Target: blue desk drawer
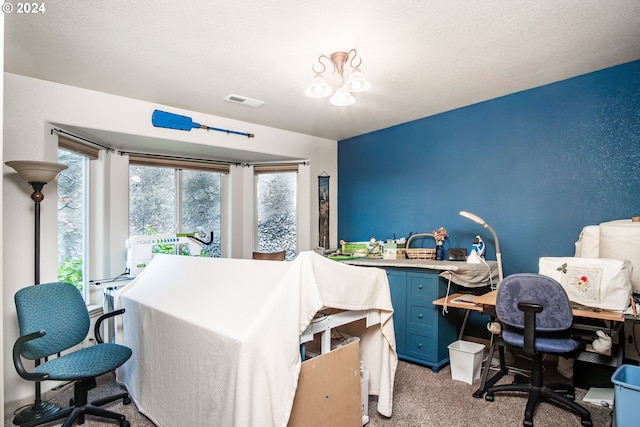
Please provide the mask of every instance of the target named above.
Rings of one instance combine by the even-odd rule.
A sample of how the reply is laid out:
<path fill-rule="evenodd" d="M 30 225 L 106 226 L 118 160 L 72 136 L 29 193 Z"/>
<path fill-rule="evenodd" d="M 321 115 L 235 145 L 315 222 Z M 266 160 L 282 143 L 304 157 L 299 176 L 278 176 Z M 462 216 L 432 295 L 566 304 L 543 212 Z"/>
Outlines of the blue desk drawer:
<path fill-rule="evenodd" d="M 430 302 L 439 298 L 438 293 L 439 276 L 435 274 L 413 273 L 407 275 L 409 290 L 409 294 L 411 298 L 425 298 Z"/>
<path fill-rule="evenodd" d="M 408 326 L 412 326 L 429 329 L 435 327 L 437 323 L 437 311 L 433 305 L 410 304 L 407 313 L 407 318 Z"/>
<path fill-rule="evenodd" d="M 426 335 L 413 331 L 409 331 L 407 349 L 407 355 L 421 359 L 422 359 L 428 362 L 435 362 L 434 337 Z"/>

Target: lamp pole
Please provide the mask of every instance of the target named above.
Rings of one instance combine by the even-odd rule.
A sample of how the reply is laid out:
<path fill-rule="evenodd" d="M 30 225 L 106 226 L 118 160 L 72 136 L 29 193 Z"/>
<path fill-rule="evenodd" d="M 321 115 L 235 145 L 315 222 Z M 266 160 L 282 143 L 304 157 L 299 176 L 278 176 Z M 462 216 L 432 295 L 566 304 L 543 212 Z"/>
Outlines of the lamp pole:
<path fill-rule="evenodd" d="M 34 282 L 36 285 L 40 284 L 40 212 L 40 204 L 44 199 L 44 195 L 41 191 L 46 183 L 40 182 L 29 182 L 34 191 L 31 195 L 31 198 L 34 202 Z"/>

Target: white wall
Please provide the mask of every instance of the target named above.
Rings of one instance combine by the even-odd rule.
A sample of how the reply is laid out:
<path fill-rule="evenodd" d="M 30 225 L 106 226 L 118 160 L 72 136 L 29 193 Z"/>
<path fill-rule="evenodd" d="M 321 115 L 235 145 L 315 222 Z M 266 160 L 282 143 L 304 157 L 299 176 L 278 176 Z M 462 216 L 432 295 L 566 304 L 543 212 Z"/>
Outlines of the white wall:
<path fill-rule="evenodd" d="M 318 243 L 318 213 L 317 178 L 324 170 L 333 177 L 337 177 L 337 142 L 315 137 L 193 112 L 180 109 L 5 73 L 4 78 L 4 160 L 36 160 L 57 161 L 57 137 L 50 132 L 51 123 L 110 131 L 130 135 L 139 135 L 205 145 L 271 154 L 310 160 L 310 164 L 299 176 L 301 205 L 298 212 L 299 232 L 299 250 L 310 250 Z M 4 264 L 2 301 L 4 349 L 4 404 L 33 398 L 33 385 L 19 378 L 15 372 L 11 358 L 11 350 L 18 333 L 13 296 L 18 289 L 33 284 L 33 204 L 29 197 L 31 189 L 12 169 L 3 165 L 3 184 L 2 203 L 8 209 L 3 209 L 3 240 L 2 260 Z M 101 196 L 91 207 L 98 212 L 92 218 L 90 267 L 93 275 L 116 274 L 122 272 L 126 255 L 124 244 L 128 231 L 128 176 L 125 157 L 110 154 L 101 156 L 91 177 L 91 189 Z M 251 253 L 252 236 L 247 236 L 247 230 L 252 227 L 253 214 L 248 205 L 254 197 L 237 193 L 252 188 L 253 177 L 248 177 L 241 168 L 233 168 L 229 178 L 231 191 L 228 202 L 230 235 L 226 245 L 229 256 L 241 257 Z M 45 199 L 42 204 L 41 282 L 55 281 L 57 268 L 56 183 L 49 183 L 44 189 Z M 256 138 L 214 138 L 210 132 L 183 132 L 153 127 L 150 114 L 157 108 L 193 117 L 202 122 L 229 129 L 250 129 Z M 331 205 L 331 243 L 337 246 L 337 179 L 332 179 L 330 191 L 333 198 Z"/>

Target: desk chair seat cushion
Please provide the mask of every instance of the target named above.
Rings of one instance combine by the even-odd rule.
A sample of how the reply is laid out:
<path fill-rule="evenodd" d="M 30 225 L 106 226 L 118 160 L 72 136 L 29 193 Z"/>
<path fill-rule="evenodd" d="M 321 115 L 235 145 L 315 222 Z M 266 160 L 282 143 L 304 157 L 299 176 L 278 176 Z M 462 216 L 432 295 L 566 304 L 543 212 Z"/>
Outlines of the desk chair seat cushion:
<path fill-rule="evenodd" d="M 54 358 L 34 368 L 31 372 L 47 374 L 51 380 L 74 380 L 80 378 L 96 377 L 111 371 L 123 364 L 131 357 L 132 351 L 127 347 L 116 344 L 107 343 L 103 343 L 84 348 L 62 356 L 58 358 Z"/>
<path fill-rule="evenodd" d="M 537 333 L 535 343 L 535 351 L 543 353 L 549 353 L 560 354 L 572 352 L 580 346 L 580 342 L 574 339 L 569 336 L 565 337 L 560 337 L 556 336 L 552 337 L 547 337 Z M 503 327 L 502 335 L 502 339 L 508 344 L 518 348 L 524 348 L 524 336 L 521 330 L 513 329 L 509 326 Z"/>

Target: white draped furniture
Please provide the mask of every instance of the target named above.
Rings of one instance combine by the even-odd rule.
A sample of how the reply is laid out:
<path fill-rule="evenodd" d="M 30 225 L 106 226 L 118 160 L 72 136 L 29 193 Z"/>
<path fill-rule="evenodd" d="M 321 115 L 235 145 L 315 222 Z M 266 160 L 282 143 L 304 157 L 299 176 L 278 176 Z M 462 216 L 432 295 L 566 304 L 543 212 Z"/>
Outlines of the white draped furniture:
<path fill-rule="evenodd" d="M 321 307 L 369 312 L 378 324 L 360 331 L 360 357 L 370 370 L 369 393 L 378 396 L 378 411 L 387 417 L 392 415 L 393 385 L 397 361 L 389 287 L 385 270 L 350 266 L 333 261 L 311 252 L 303 252 L 292 262 L 272 262 L 236 259 L 221 259 L 157 255 L 138 277 L 118 293 L 118 305 L 127 310 L 117 339 L 133 349 L 133 356 L 119 375 L 139 409 L 156 424 L 163 427 L 216 425 L 223 426 L 286 426 L 290 415 L 301 365 L 300 348 L 301 336 Z"/>

